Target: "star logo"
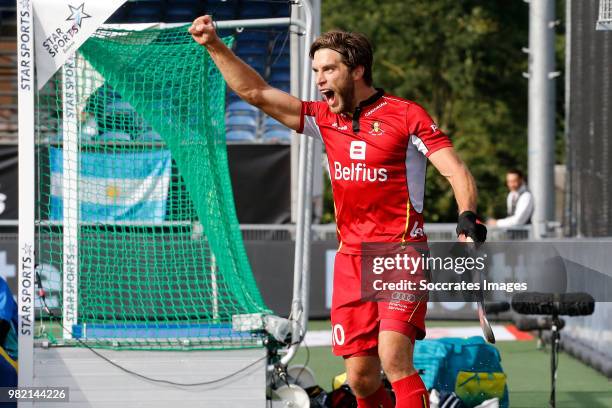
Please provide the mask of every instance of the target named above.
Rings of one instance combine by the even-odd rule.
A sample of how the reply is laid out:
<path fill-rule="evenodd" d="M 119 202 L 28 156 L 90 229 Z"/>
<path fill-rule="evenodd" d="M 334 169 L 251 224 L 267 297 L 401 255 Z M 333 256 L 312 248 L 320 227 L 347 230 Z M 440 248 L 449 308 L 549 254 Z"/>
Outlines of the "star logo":
<path fill-rule="evenodd" d="M 69 5 L 68 6 L 70 10 L 71 14 L 66 20 L 67 21 L 75 21 L 75 25 L 76 25 L 80 28 L 81 28 L 82 20 L 86 18 L 90 18 L 92 16 L 84 12 L 84 4 L 83 2 L 80 6 L 76 7 Z"/>
<path fill-rule="evenodd" d="M 30 4 L 29 0 L 22 0 L 18 3 L 20 3 L 21 8 L 25 10 L 29 8 Z"/>
<path fill-rule="evenodd" d="M 24 255 L 24 256 L 31 257 L 32 255 L 32 245 L 28 244 L 24 244 L 23 249 L 22 247 L 22 251 Z"/>

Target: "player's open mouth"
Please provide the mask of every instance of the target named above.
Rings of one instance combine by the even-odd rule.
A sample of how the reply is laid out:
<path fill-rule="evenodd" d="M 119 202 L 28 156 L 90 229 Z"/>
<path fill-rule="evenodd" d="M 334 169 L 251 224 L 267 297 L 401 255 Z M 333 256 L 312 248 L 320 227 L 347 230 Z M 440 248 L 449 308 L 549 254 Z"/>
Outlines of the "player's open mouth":
<path fill-rule="evenodd" d="M 333 104 L 335 101 L 335 92 L 332 90 L 326 89 L 324 89 L 320 91 L 324 99 L 328 104 L 333 105 Z"/>

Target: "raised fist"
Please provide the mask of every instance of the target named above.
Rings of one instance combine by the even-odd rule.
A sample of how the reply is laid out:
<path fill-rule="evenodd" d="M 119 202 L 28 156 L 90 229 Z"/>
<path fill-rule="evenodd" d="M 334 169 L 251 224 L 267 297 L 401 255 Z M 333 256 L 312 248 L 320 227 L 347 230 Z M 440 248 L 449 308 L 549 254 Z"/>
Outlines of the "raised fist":
<path fill-rule="evenodd" d="M 188 31 L 192 36 L 195 41 L 201 45 L 209 45 L 215 42 L 219 39 L 216 33 L 212 18 L 210 15 L 205 15 L 195 19 Z"/>

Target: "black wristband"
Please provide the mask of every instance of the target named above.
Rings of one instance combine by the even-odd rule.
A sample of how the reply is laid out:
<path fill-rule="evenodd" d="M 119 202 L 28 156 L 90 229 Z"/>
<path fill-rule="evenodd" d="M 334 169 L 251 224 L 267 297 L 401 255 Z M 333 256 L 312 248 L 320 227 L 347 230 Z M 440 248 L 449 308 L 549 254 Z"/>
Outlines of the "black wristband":
<path fill-rule="evenodd" d="M 475 213 L 471 211 L 465 211 L 460 214 L 458 218 L 458 222 L 456 230 L 458 236 L 463 234 L 471 238 L 475 242 L 480 243 L 485 242 L 487 235 L 487 231 L 486 226 L 478 222 L 478 219 Z"/>

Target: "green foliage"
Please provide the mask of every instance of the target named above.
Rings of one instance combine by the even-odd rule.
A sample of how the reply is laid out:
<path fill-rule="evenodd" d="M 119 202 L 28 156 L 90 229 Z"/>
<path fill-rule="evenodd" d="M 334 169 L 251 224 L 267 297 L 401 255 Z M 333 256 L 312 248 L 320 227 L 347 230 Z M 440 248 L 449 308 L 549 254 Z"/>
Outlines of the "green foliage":
<path fill-rule="evenodd" d="M 323 31 L 337 28 L 349 31 L 361 31 L 369 37 L 375 48 L 374 85 L 385 88 L 387 92 L 415 101 L 424 106 L 453 141 L 455 147 L 474 175 L 479 187 L 479 213 L 489 216 L 503 215 L 505 208 L 505 171 L 512 167 L 527 168 L 527 81 L 521 74 L 527 71 L 527 55 L 521 51 L 528 43 L 528 5 L 521 1 L 453 0 L 420 1 L 416 0 L 360 0 L 358 8 L 351 0 L 324 0 L 322 6 Z M 426 219 L 431 222 L 456 222 L 456 206 L 450 185 L 429 165 L 426 190 Z"/>

